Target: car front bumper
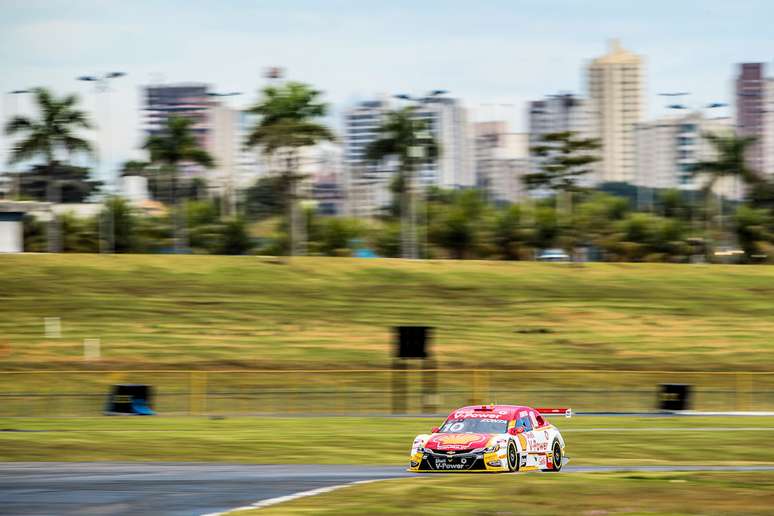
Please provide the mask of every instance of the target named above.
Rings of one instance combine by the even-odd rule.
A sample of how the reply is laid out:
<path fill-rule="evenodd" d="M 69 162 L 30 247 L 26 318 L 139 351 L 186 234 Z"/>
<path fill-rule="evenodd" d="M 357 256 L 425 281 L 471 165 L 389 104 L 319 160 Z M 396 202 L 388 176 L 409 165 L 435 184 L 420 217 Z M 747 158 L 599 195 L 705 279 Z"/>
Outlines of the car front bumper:
<path fill-rule="evenodd" d="M 408 470 L 414 472 L 509 472 L 507 457 L 505 453 L 501 454 L 497 452 L 487 453 L 480 452 L 476 453 L 471 452 L 463 453 L 451 453 L 440 451 L 425 450 L 424 452 L 417 452 L 411 456 Z"/>

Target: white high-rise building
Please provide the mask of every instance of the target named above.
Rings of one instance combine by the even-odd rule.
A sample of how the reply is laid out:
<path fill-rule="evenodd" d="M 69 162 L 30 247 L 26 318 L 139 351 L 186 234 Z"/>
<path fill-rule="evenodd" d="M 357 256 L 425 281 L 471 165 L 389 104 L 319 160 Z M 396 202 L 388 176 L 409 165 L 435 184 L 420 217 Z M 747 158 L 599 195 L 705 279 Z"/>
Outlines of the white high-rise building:
<path fill-rule="evenodd" d="M 733 131 L 732 121 L 727 118 L 705 118 L 699 111 L 685 115 L 665 117 L 653 121 L 637 124 L 635 132 L 636 152 L 635 185 L 656 189 L 700 190 L 705 179 L 695 173 L 695 167 L 698 162 L 712 160 L 715 156 L 715 152 L 710 142 L 701 136 L 710 133 L 720 134 Z M 715 192 L 730 198 L 738 198 L 741 192 L 736 181 L 723 179 L 716 185 Z"/>
<path fill-rule="evenodd" d="M 611 40 L 609 53 L 592 61 L 587 67 L 588 94 L 596 110 L 596 124 L 602 144 L 601 155 L 602 160 L 597 165 L 598 173 L 597 182 L 633 182 L 635 177 L 635 125 L 640 121 L 644 111 L 643 98 L 643 63 L 641 57 L 622 48 L 617 40 Z"/>
<path fill-rule="evenodd" d="M 372 216 L 391 202 L 389 186 L 400 164 L 388 159 L 381 163 L 372 163 L 367 160 L 366 147 L 381 136 L 379 129 L 387 119 L 388 112 L 393 109 L 400 109 L 400 105 L 390 105 L 386 100 L 373 100 L 360 103 L 345 113 L 344 144 L 344 165 L 347 171 L 347 187 L 350 213 L 357 216 Z M 459 188 L 472 187 L 475 183 L 472 147 L 466 111 L 455 98 L 431 97 L 419 103 L 414 112 L 416 117 L 426 122 L 428 129 L 439 145 L 441 153 L 437 161 L 421 167 L 416 171 L 419 186 L 438 186 L 444 188 Z"/>
<path fill-rule="evenodd" d="M 529 171 L 530 167 L 529 144 L 529 135 L 525 133 L 512 133 L 508 131 L 507 123 L 503 121 L 483 122 L 475 124 L 475 165 L 477 180 L 477 186 L 485 192 L 488 200 L 498 203 L 515 203 L 523 199 L 527 194 L 527 190 L 524 185 L 523 178 Z"/>
<path fill-rule="evenodd" d="M 385 121 L 389 108 L 388 103 L 383 100 L 362 101 L 344 114 L 344 150 L 343 163 L 346 175 L 345 186 L 347 197 L 347 210 L 351 216 L 374 216 L 381 207 L 389 204 L 389 179 L 392 172 L 384 166 L 369 162 L 366 155 L 367 146 L 379 137 L 379 129 Z"/>
<path fill-rule="evenodd" d="M 441 97 L 430 97 L 424 101 L 416 111 L 416 116 L 426 122 L 431 133 L 439 145 L 441 153 L 437 161 L 422 168 L 419 176 L 424 186 L 437 186 L 443 188 L 452 189 L 473 187 L 475 183 L 472 149 L 466 110 L 457 99 Z"/>
<path fill-rule="evenodd" d="M 596 125 L 596 110 L 590 100 L 578 96 L 571 93 L 562 93 L 554 95 L 549 95 L 544 100 L 530 102 L 528 116 L 530 145 L 538 144 L 543 135 L 550 133 L 570 131 L 587 138 L 595 137 L 597 132 Z"/>
<path fill-rule="evenodd" d="M 239 192 L 251 186 L 260 174 L 262 166 L 262 159 L 259 148 L 247 148 L 246 143 L 255 117 L 249 113 L 214 102 L 209 107 L 209 126 L 210 130 L 206 148 L 216 162 L 214 168 L 207 173 L 210 190 L 221 196 L 224 200 L 227 211 L 233 211 L 236 206 Z"/>
<path fill-rule="evenodd" d="M 597 117 L 596 108 L 591 100 L 582 98 L 570 93 L 562 93 L 555 95 L 551 95 L 542 100 L 530 102 L 528 108 L 529 148 L 539 145 L 546 134 L 562 132 L 574 132 L 576 138 L 590 139 L 598 138 Z M 584 186 L 593 186 L 598 181 L 592 172 L 581 178 L 580 184 Z M 530 167 L 532 172 L 538 172 L 542 161 L 541 157 L 532 155 Z"/>

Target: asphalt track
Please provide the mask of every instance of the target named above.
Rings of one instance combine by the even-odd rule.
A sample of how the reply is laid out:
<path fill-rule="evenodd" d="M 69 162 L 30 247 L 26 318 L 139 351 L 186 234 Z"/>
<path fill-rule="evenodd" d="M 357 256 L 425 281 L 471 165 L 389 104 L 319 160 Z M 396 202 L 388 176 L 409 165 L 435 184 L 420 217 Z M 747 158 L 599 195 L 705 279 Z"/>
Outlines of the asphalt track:
<path fill-rule="evenodd" d="M 395 466 L 301 465 L 237 465 L 184 463 L 0 463 L 0 515 L 147 515 L 183 516 L 207 514 L 250 505 L 259 501 L 315 489 L 359 481 L 415 476 Z M 692 466 L 645 466 L 641 467 L 591 466 L 575 466 L 567 465 L 564 472 L 733 470 L 740 471 L 774 471 L 774 466 L 724 467 Z"/>

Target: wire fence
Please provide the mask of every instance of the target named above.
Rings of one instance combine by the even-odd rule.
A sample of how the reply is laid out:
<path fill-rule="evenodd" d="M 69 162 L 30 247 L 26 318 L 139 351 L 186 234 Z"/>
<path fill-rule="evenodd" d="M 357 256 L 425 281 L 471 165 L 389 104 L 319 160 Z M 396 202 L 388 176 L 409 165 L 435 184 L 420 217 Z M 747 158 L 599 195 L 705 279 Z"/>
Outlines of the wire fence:
<path fill-rule="evenodd" d="M 400 367 L 393 369 L 355 370 L 274 370 L 186 371 L 163 370 L 129 371 L 0 371 L 0 416 L 89 416 L 103 413 L 111 386 L 118 384 L 147 384 L 153 388 L 152 406 L 158 413 L 168 415 L 360 415 L 439 414 L 465 404 L 496 403 L 572 407 L 575 412 L 653 412 L 658 410 L 661 384 L 686 384 L 691 386 L 690 408 L 699 411 L 774 411 L 774 372 L 712 372 L 556 370 L 434 369 Z"/>

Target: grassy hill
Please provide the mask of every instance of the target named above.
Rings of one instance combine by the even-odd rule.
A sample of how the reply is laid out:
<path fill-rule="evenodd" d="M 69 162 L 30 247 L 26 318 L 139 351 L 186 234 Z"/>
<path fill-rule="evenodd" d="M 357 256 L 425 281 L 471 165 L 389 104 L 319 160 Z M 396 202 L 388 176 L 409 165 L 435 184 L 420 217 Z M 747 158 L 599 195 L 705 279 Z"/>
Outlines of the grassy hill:
<path fill-rule="evenodd" d="M 193 256 L 0 255 L 0 355 L 5 369 L 85 367 L 81 356 L 83 338 L 101 338 L 103 361 L 88 368 L 156 367 L 161 368 L 342 368 L 388 366 L 391 352 L 391 325 L 424 324 L 438 327 L 433 348 L 440 365 L 535 368 L 768 370 L 774 362 L 774 267 L 759 266 L 716 266 L 648 264 L 596 264 L 584 265 L 493 262 L 408 261 L 373 259 L 299 258 L 286 265 L 270 258 Z M 63 336 L 48 340 L 43 333 L 43 317 L 61 317 Z"/>

